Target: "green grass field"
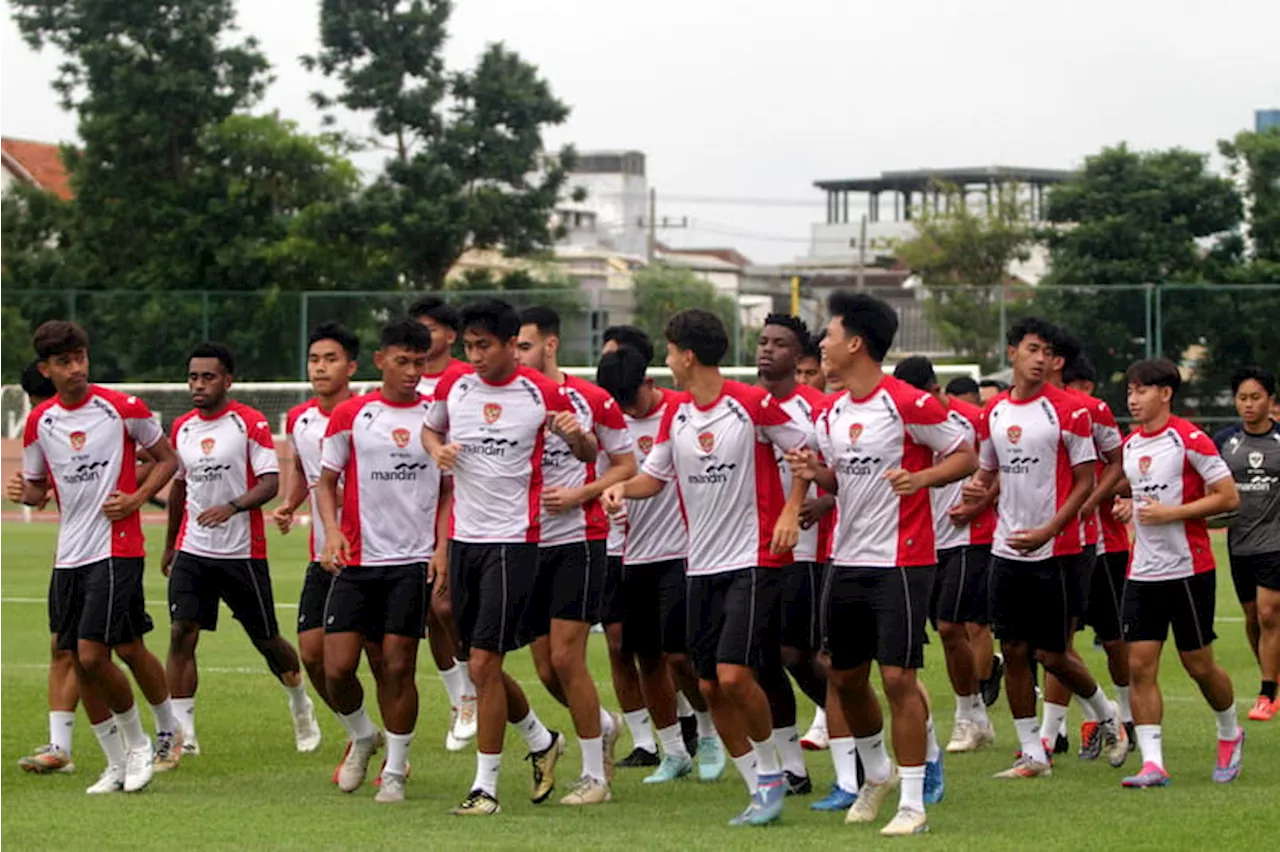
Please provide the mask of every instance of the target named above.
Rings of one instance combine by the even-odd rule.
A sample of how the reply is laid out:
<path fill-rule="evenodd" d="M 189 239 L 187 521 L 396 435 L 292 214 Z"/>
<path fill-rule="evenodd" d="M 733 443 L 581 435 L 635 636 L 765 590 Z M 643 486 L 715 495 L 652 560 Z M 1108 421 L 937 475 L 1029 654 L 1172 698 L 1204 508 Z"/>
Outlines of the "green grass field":
<path fill-rule="evenodd" d="M 16 768 L 17 759 L 47 738 L 45 677 L 48 643 L 45 603 L 55 528 L 52 524 L 3 524 L 2 742 L 3 842 L 15 849 L 402 849 L 416 841 L 446 848 L 571 848 L 612 846 L 637 849 L 810 848 L 887 843 L 874 827 L 844 826 L 841 815 L 809 812 L 809 798 L 790 800 L 781 822 L 766 829 L 729 829 L 724 823 L 745 804 L 745 792 L 732 767 L 717 784 L 641 785 L 646 770 L 619 770 L 611 805 L 582 809 L 530 805 L 523 742 L 510 733 L 500 787 L 503 815 L 487 819 L 458 819 L 444 813 L 466 793 L 474 771 L 473 753 L 449 754 L 442 747 L 448 711 L 443 690 L 425 652 L 419 682 L 423 698 L 407 802 L 398 806 L 374 805 L 371 785 L 344 796 L 328 780 L 344 746 L 340 727 L 329 712 L 319 713 L 326 740 L 316 754 L 296 754 L 285 695 L 225 611 L 222 630 L 201 638 L 198 720 L 203 754 L 156 781 L 142 794 L 89 797 L 82 792 L 102 768 L 102 756 L 82 714 L 77 722 L 75 753 L 81 769 L 73 776 L 29 777 Z M 1238 849 L 1271 842 L 1280 806 L 1280 723 L 1250 723 L 1242 777 L 1227 787 L 1211 783 L 1215 730 L 1209 710 L 1170 652 L 1166 657 L 1165 756 L 1174 784 L 1164 790 L 1128 791 L 1118 786 L 1122 772 L 1066 756 L 1050 780 L 999 783 L 988 776 L 1009 764 L 1015 741 L 1004 699 L 993 712 L 1000 739 L 996 748 L 947 760 L 947 799 L 930 810 L 931 835 L 899 843 L 939 849 Z M 1218 653 L 1236 683 L 1242 722 L 1257 686 L 1257 671 L 1244 641 L 1238 610 L 1224 571 L 1219 588 Z M 305 559 L 305 537 L 296 534 L 270 541 L 281 624 L 289 632 Z M 523 682 L 541 717 L 553 727 L 569 731 L 568 715 L 539 687 L 526 651 L 511 657 L 508 669 Z M 926 680 L 933 695 L 940 739 L 949 737 L 953 706 L 936 641 L 927 655 Z M 162 657 L 167 645 L 163 578 L 153 564 L 146 583 L 151 612 L 160 626 L 149 643 Z M 614 705 L 602 637 L 592 636 L 591 665 L 606 704 Z M 834 777 L 827 753 L 807 756 L 816 787 L 824 793 Z M 580 758 L 573 744 L 557 772 L 562 790 L 576 777 Z M 1083 651 L 1095 672 L 1105 672 L 1100 651 Z M 161 529 L 149 528 L 150 553 L 159 553 Z M 801 725 L 807 724 L 812 708 L 801 708 Z M 1072 710 L 1073 748 L 1079 719 Z M 632 747 L 624 734 L 619 755 Z"/>

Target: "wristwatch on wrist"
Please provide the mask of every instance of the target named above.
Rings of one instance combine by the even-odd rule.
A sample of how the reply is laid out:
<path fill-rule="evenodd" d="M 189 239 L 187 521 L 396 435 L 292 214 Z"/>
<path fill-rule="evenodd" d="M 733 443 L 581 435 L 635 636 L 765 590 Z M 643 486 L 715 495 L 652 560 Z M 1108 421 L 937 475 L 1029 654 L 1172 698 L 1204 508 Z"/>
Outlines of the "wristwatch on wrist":
<path fill-rule="evenodd" d="M 244 508 L 240 505 L 236 499 L 229 500 L 229 505 L 234 509 L 236 513 L 244 512 Z"/>

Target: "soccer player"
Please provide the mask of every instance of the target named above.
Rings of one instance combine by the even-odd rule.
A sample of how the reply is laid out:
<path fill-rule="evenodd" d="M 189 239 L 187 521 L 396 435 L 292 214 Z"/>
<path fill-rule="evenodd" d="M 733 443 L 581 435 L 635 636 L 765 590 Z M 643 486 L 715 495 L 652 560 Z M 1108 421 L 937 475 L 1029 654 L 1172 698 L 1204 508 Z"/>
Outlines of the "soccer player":
<path fill-rule="evenodd" d="M 339 771 L 339 789 L 351 793 L 363 783 L 370 758 L 377 748 L 378 734 L 364 707 L 364 691 L 355 673 L 366 642 L 380 644 L 382 663 L 374 670 L 388 751 L 376 802 L 403 802 L 405 778 L 419 707 L 415 675 L 418 645 L 424 633 L 428 595 L 442 563 L 435 557 L 448 529 L 449 485 L 418 439 L 427 401 L 417 390 L 432 340 L 423 326 L 408 318 L 389 322 L 381 331 L 375 362 L 382 374 L 381 389 L 339 404 L 330 418 L 321 450 L 322 472 L 315 491 L 325 539 L 321 562 L 334 576 L 324 610 L 324 661 L 327 695 L 348 733 L 351 745 Z M 339 519 L 338 483 L 343 481 Z"/>
<path fill-rule="evenodd" d="M 1003 651 L 1007 694 L 1022 750 L 1013 766 L 995 777 L 1021 780 L 1052 774 L 1036 717 L 1030 655 L 1093 706 L 1109 756 L 1113 762 L 1127 755 L 1127 739 L 1115 709 L 1087 670 L 1067 653 L 1071 621 L 1068 559 L 1082 551 L 1078 515 L 1094 486 L 1096 454 L 1088 408 L 1048 382 L 1057 328 L 1040 318 L 1028 317 L 1015 322 L 1007 332 L 1008 357 L 1014 376 L 1013 387 L 987 404 L 981 423 L 980 471 L 963 491 L 967 499 L 981 499 L 999 478 L 1000 498 L 989 590 L 989 615 Z"/>
<path fill-rule="evenodd" d="M 803 341 L 804 350 L 796 362 L 796 381 L 821 392 L 826 390 L 825 374 L 821 364 L 820 335 L 811 335 Z"/>
<path fill-rule="evenodd" d="M 427 619 L 427 634 L 428 644 L 450 701 L 451 723 L 446 735 L 446 750 L 462 751 L 476 735 L 476 708 L 475 689 L 468 672 L 468 663 L 460 657 L 460 639 L 452 614 L 447 588 L 443 584 L 431 595 Z M 446 370 L 469 370 L 467 364 L 451 357 L 458 334 L 458 316 L 454 309 L 437 296 L 424 296 L 410 307 L 409 316 L 430 330 L 431 342 L 426 369 L 417 387 L 421 394 L 430 397 Z"/>
<path fill-rule="evenodd" d="M 321 736 L 295 650 L 279 633 L 267 560 L 262 505 L 275 497 L 278 487 L 278 462 L 269 425 L 262 413 L 229 398 L 235 370 L 234 355 L 222 344 L 204 342 L 193 349 L 188 362 L 188 383 L 195 409 L 174 420 L 170 436 L 179 464 L 170 495 L 163 573 L 169 577 L 170 645 L 166 668 L 171 691 L 185 733 L 184 754 L 200 754 L 195 724 L 195 696 L 198 679 L 196 648 L 201 630 L 217 630 L 219 602 L 223 600 L 288 693 L 297 751 L 308 752 L 318 748 Z"/>
<path fill-rule="evenodd" d="M 563 390 L 536 372 L 520 367 L 515 353 L 521 318 L 508 303 L 486 298 L 463 306 L 458 318 L 471 373 L 451 372 L 438 384 L 422 428 L 422 441 L 442 471 L 453 473 L 454 497 L 448 573 L 453 609 L 477 692 L 477 771 L 469 793 L 451 814 L 481 816 L 499 814 L 497 787 L 503 745 L 504 719 L 515 726 L 527 744 L 533 771 L 532 802 L 544 802 L 555 788 L 554 767 L 566 748 L 564 735 L 547 729 L 532 710 L 521 687 L 502 670 L 505 655 L 526 645 L 527 611 L 537 577 L 543 483 L 543 445 L 548 427 L 573 435 L 571 404 Z"/>
<path fill-rule="evenodd" d="M 896 335 L 898 320 L 891 306 L 869 295 L 836 292 L 829 299 L 830 320 L 823 344 L 824 359 L 840 377 L 846 393 L 824 410 L 817 424 L 818 444 L 826 463 L 819 463 L 812 452 L 794 453 L 792 467 L 837 496 L 838 513 L 831 564 L 823 593 L 824 640 L 832 658 L 829 678 L 836 685 L 866 776 L 845 822 L 873 822 L 891 788 L 902 778 L 898 813 L 880 832 L 887 837 L 926 832 L 925 787 L 928 752 L 927 704 L 915 671 L 922 666 L 925 621 L 936 560 L 928 489 L 968 476 L 977 465 L 964 432 L 932 397 L 884 373 L 881 365 Z M 895 751 L 901 770 L 894 767 L 885 748 L 883 717 L 869 678 L 872 661 L 878 662 L 893 718 Z"/>
<path fill-rule="evenodd" d="M 1241 501 L 1233 477 L 1208 436 L 1191 423 L 1171 414 L 1172 401 L 1182 383 L 1177 366 L 1165 359 L 1135 362 L 1126 373 L 1129 412 L 1141 429 L 1125 438 L 1123 466 L 1133 500 L 1130 513 L 1135 524 L 1134 550 L 1123 598 L 1124 634 L 1129 646 L 1133 709 L 1143 766 L 1138 773 L 1123 780 L 1124 787 L 1166 786 L 1170 780 L 1163 763 L 1161 722 L 1164 704 L 1157 682 L 1160 657 L 1171 626 L 1182 664 L 1215 712 L 1218 736 L 1217 759 L 1212 780 L 1226 784 L 1239 774 L 1245 731 L 1238 725 L 1232 683 L 1226 672 L 1215 662 L 1212 649 L 1216 587 L 1215 564 L 1205 522 L 1206 517 L 1235 510 Z"/>
<path fill-rule="evenodd" d="M 1001 381 L 993 379 L 984 379 L 979 382 L 980 405 L 985 406 L 995 397 L 1008 390 L 1008 385 Z"/>
<path fill-rule="evenodd" d="M 993 743 L 996 737 L 979 689 L 975 651 L 969 638 L 978 630 L 986 630 L 988 570 L 996 516 L 990 502 L 965 503 L 962 496 L 963 482 L 957 481 L 930 490 L 938 566 L 930 599 L 930 616 L 942 641 L 948 675 L 955 695 L 955 722 L 947 753 L 973 752 Z M 931 394 L 945 409 L 950 420 L 962 430 L 976 454 L 978 447 L 977 432 L 982 410 L 940 390 L 932 363 L 923 356 L 912 356 L 896 364 L 893 376 Z"/>
<path fill-rule="evenodd" d="M 817 560 L 819 530 L 816 524 L 801 528 L 791 565 L 783 567 L 778 609 L 770 623 L 773 634 L 757 669 L 761 683 L 770 701 L 775 743 L 781 755 L 788 794 L 803 795 L 812 791 L 796 724 L 796 701 L 787 672 L 817 707 L 825 702 L 826 678 L 816 659 L 820 646 L 817 606 L 822 576 Z M 825 399 L 820 391 L 798 381 L 799 361 L 811 336 L 803 320 L 783 314 L 769 314 L 759 334 L 756 353 L 760 386 L 767 390 L 787 414 L 804 429 L 812 429 L 815 411 Z M 788 488 L 793 477 L 784 455 L 777 453 L 777 462 L 783 488 Z M 805 499 L 816 499 L 816 489 L 811 485 Z"/>
<path fill-rule="evenodd" d="M 607 564 L 607 539 L 609 523 L 597 499 L 608 486 L 628 479 L 635 473 L 634 447 L 618 404 L 596 385 L 565 374 L 558 366 L 560 319 L 553 309 L 532 306 L 522 313 L 517 353 L 523 367 L 537 371 L 560 388 L 573 407 L 573 416 L 559 418 L 558 434 L 549 435 L 544 444 L 542 510 L 538 576 L 528 611 L 533 657 L 540 677 L 550 694 L 570 710 L 582 749 L 583 773 L 565 804 L 596 804 L 607 800 L 614 771 L 614 751 L 623 720 L 602 708 L 586 662 L 586 645 L 591 626 L 599 621 Z M 595 457 L 607 454 L 607 470 L 599 474 Z"/>
<path fill-rule="evenodd" d="M 20 503 L 35 506 L 46 500 L 49 487 L 56 489 L 61 518 L 53 579 L 54 623 L 60 649 L 73 652 L 80 696 L 108 763 L 99 780 L 86 791 L 92 794 L 140 790 L 149 784 L 156 767 L 151 740 L 144 733 L 129 681 L 110 658 L 113 650 L 128 664 L 153 707 L 165 760 L 182 740 L 158 660 L 146 648 L 141 637 L 151 629 L 142 586 L 144 543 L 138 510 L 168 482 L 177 464 L 158 424 L 143 401 L 88 383 L 88 337 L 77 324 L 52 320 L 37 328 L 33 341 L 41 373 L 52 381 L 56 394 L 31 411 L 24 430 L 23 481 Z M 144 483 L 136 482 L 135 448 L 139 445 L 152 453 L 157 462 Z"/>
<path fill-rule="evenodd" d="M 811 443 L 812 431 L 796 424 L 765 391 L 723 378 L 718 365 L 729 347 L 725 328 L 714 313 L 692 308 L 676 314 L 667 323 L 667 364 L 682 392 L 668 407 L 641 474 L 606 491 L 606 506 L 612 514 L 621 510 L 625 500 L 655 499 L 669 482 L 676 484 L 689 531 L 686 595 L 688 648 L 719 733 L 752 795 L 750 804 L 731 824 L 764 824 L 779 818 L 786 793 L 779 754 L 773 743 L 769 704 L 751 669 L 769 637 L 768 619 L 775 606 L 780 586 L 779 568 L 789 563 L 799 530 L 799 514 L 807 484 L 797 477 L 785 506 L 773 448 L 790 451 Z"/>
<path fill-rule="evenodd" d="M 960 376 L 948 382 L 944 391 L 947 398 L 952 399 L 958 399 L 963 402 L 976 407 L 981 405 L 981 388 L 975 380 L 967 376 Z"/>
<path fill-rule="evenodd" d="M 1280 424 L 1269 417 L 1276 400 L 1276 375 L 1257 367 L 1245 367 L 1235 372 L 1230 383 L 1241 422 L 1216 442 L 1240 492 L 1240 508 L 1230 522 L 1228 545 L 1233 583 L 1244 613 L 1247 638 L 1259 662 L 1262 678 L 1259 694 L 1247 718 L 1256 721 L 1268 721 L 1280 713 L 1280 702 L 1277 698 L 1277 682 L 1280 671 Z"/>

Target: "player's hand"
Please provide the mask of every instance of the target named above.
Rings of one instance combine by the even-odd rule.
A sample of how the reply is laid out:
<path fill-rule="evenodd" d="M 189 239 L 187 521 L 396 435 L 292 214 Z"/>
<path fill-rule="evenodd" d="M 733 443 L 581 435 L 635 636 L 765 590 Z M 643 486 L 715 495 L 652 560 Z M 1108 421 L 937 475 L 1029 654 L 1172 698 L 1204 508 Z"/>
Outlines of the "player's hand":
<path fill-rule="evenodd" d="M 1174 506 L 1161 503 L 1155 498 L 1150 497 L 1140 500 L 1135 512 L 1137 524 L 1152 526 L 1173 523 L 1179 520 Z"/>
<path fill-rule="evenodd" d="M 1117 498 L 1111 510 L 1114 519 L 1123 524 L 1127 524 L 1131 522 L 1133 515 L 1133 503 L 1131 499 L 1121 498 Z"/>
<path fill-rule="evenodd" d="M 798 541 L 799 531 L 799 516 L 797 511 L 784 508 L 774 525 L 771 543 L 771 551 L 776 554 L 784 553 L 792 550 Z"/>
<path fill-rule="evenodd" d="M 288 534 L 290 531 L 294 522 L 295 510 L 288 507 L 282 504 L 273 511 L 271 516 L 278 528 L 281 534 Z"/>
<path fill-rule="evenodd" d="M 438 546 L 427 567 L 427 576 L 428 582 L 433 584 L 432 595 L 443 598 L 448 595 L 449 571 L 449 562 L 447 552 L 447 546 L 443 547 Z"/>
<path fill-rule="evenodd" d="M 25 485 L 24 478 L 21 471 L 15 471 L 6 484 L 6 495 L 9 500 L 16 503 L 22 503 L 23 495 L 25 491 Z"/>
<path fill-rule="evenodd" d="M 573 413 L 561 411 L 554 415 L 551 422 L 551 430 L 568 442 L 583 435 L 582 426 Z"/>
<path fill-rule="evenodd" d="M 820 467 L 816 454 L 806 447 L 786 452 L 784 457 L 791 469 L 793 475 L 810 482 L 814 480 Z"/>
<path fill-rule="evenodd" d="M 886 471 L 881 477 L 890 484 L 894 492 L 899 496 L 910 496 L 921 490 L 919 478 L 915 473 L 899 468 Z"/>
<path fill-rule="evenodd" d="M 601 497 L 601 504 L 607 514 L 612 515 L 616 515 L 624 510 L 624 501 L 625 485 L 621 483 L 611 486 L 605 490 Z"/>
<path fill-rule="evenodd" d="M 236 509 L 227 503 L 222 503 L 206 509 L 197 516 L 196 520 L 199 525 L 203 527 L 212 527 L 220 525 L 224 523 L 236 513 Z"/>
<path fill-rule="evenodd" d="M 989 489 L 973 478 L 969 478 L 962 486 L 962 498 L 965 503 L 979 503 L 987 497 Z"/>
<path fill-rule="evenodd" d="M 350 558 L 350 547 L 344 535 L 338 530 L 326 530 L 326 539 L 320 560 L 322 568 L 329 573 L 336 575 L 347 565 Z"/>
<path fill-rule="evenodd" d="M 176 557 L 175 549 L 168 547 L 163 552 L 161 564 L 161 569 L 163 576 L 168 577 L 171 572 L 173 563 Z"/>
<path fill-rule="evenodd" d="M 1028 553 L 1036 550 L 1044 546 L 1054 537 L 1054 533 L 1048 527 L 1041 527 L 1028 530 L 1016 531 L 1010 535 L 1008 540 L 1010 547 L 1021 552 Z"/>
<path fill-rule="evenodd" d="M 103 507 L 103 513 L 110 521 L 120 521 L 136 513 L 140 505 L 135 495 L 116 490 L 111 492 Z"/>
<path fill-rule="evenodd" d="M 977 503 L 963 501 L 954 505 L 948 509 L 948 517 L 951 523 L 957 527 L 964 527 L 970 525 L 980 512 L 981 510 Z"/>
<path fill-rule="evenodd" d="M 584 504 L 583 494 L 580 489 L 551 486 L 544 489 L 542 493 L 542 502 L 544 509 L 553 514 L 559 514 Z"/>
<path fill-rule="evenodd" d="M 834 495 L 823 495 L 816 498 L 806 500 L 799 516 L 800 525 L 802 529 L 808 529 L 818 522 L 822 517 L 833 509 L 835 504 Z"/>
<path fill-rule="evenodd" d="M 462 448 L 461 444 L 455 442 L 443 445 L 433 454 L 433 459 L 440 470 L 445 471 L 453 470 Z"/>

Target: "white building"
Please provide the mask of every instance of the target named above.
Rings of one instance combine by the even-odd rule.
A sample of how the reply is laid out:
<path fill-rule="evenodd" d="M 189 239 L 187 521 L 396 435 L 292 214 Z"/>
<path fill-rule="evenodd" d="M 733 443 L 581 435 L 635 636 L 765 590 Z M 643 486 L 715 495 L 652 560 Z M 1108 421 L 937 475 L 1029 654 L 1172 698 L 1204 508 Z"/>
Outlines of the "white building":
<path fill-rule="evenodd" d="M 590 240 L 595 245 L 613 249 L 623 254 L 644 257 L 647 250 L 648 185 L 645 173 L 645 154 L 634 150 L 599 150 L 581 152 L 574 170 L 569 175 L 566 189 L 571 193 L 579 188 L 586 191 L 586 197 L 582 202 L 565 201 L 559 207 L 558 215 L 563 216 L 570 231 L 566 241 L 573 245 L 586 245 Z"/>

